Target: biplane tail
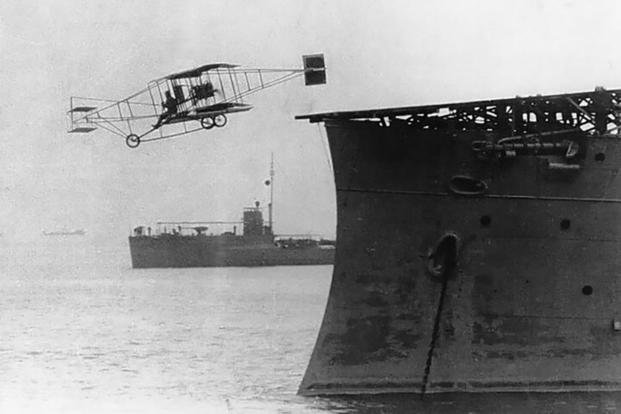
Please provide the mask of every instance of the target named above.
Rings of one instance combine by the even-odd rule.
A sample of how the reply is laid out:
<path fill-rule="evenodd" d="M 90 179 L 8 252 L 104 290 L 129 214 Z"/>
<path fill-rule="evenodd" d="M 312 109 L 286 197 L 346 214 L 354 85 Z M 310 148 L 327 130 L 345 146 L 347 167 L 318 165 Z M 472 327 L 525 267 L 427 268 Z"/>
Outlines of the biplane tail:
<path fill-rule="evenodd" d="M 70 108 L 68 112 L 69 122 L 68 133 L 88 133 L 97 129 L 95 125 L 89 121 L 89 115 L 95 113 L 98 108 L 94 106 L 80 105 L 74 106 L 74 99 L 73 96 L 70 100 Z"/>

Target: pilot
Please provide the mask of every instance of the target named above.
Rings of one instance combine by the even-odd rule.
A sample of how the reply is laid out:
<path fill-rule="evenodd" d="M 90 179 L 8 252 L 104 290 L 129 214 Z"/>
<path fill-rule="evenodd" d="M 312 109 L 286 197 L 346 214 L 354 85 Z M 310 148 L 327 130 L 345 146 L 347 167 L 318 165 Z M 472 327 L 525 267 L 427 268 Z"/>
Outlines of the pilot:
<path fill-rule="evenodd" d="M 159 128 L 162 124 L 173 116 L 177 113 L 177 100 L 172 96 L 170 91 L 165 91 L 165 100 L 162 105 L 164 109 L 158 120 L 154 126 L 153 124 L 153 129 Z"/>

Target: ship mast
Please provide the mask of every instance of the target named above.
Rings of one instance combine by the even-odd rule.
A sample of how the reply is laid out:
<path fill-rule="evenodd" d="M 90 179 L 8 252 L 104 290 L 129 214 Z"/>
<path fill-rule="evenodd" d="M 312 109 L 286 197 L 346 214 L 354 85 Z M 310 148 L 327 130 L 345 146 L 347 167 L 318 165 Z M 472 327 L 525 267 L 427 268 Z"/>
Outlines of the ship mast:
<path fill-rule="evenodd" d="M 273 152 L 271 153 L 270 176 L 270 201 L 268 206 L 269 218 L 269 225 L 270 231 L 273 235 L 274 234 L 273 229 L 273 200 L 274 178 L 274 161 Z"/>

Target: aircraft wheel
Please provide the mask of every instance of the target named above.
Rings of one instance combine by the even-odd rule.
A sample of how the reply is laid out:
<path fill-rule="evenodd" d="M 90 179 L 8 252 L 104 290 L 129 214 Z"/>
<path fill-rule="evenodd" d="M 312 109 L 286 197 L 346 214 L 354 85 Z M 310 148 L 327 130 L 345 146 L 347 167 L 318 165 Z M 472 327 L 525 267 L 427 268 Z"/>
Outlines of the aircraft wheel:
<path fill-rule="evenodd" d="M 140 138 L 138 135 L 134 134 L 131 134 L 126 137 L 126 145 L 131 148 L 135 148 L 139 146 L 140 142 Z"/>
<path fill-rule="evenodd" d="M 201 126 L 205 129 L 210 129 L 214 127 L 215 126 L 215 122 L 213 118 L 209 117 L 205 117 L 200 120 Z"/>
<path fill-rule="evenodd" d="M 226 125 L 227 121 L 227 117 L 223 114 L 219 114 L 214 118 L 214 122 L 217 127 L 222 127 Z"/>

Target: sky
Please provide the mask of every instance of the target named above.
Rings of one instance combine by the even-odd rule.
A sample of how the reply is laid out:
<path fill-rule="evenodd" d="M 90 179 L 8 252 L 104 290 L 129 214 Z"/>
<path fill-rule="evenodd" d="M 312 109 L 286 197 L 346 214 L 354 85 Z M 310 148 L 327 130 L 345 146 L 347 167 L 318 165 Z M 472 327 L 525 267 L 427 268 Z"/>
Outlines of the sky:
<path fill-rule="evenodd" d="M 621 87 L 621 56 L 615 48 L 621 36 L 621 3 L 616 1 L 388 1 L 350 0 L 188 1 L 3 1 L 0 5 L 0 84 L 3 90 L 0 105 L 0 233 L 23 241 L 38 237 L 42 229 L 79 228 L 115 242 L 126 237 L 133 226 L 161 221 L 196 220 L 238 220 L 244 207 L 259 201 L 267 205 L 268 191 L 263 182 L 268 177 L 270 153 L 275 157 L 275 232 L 335 235 L 336 197 L 325 134 L 321 126 L 293 119 L 297 115 L 318 112 L 415 105 L 590 90 L 599 85 L 612 89 Z M 299 78 L 251 96 L 252 111 L 230 116 L 226 127 L 127 149 L 122 138 L 101 130 L 86 134 L 67 134 L 66 114 L 71 96 L 121 99 L 145 87 L 150 80 L 207 63 L 226 62 L 253 68 L 301 68 L 303 54 L 324 53 L 327 70 L 327 85 L 306 87 Z"/>

